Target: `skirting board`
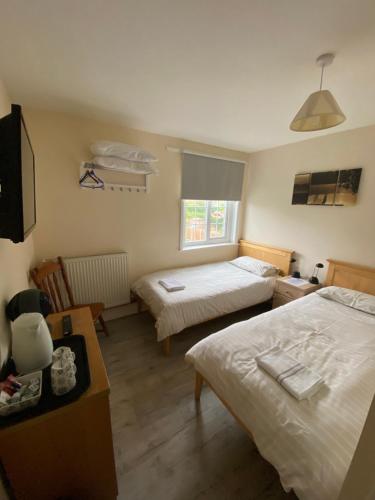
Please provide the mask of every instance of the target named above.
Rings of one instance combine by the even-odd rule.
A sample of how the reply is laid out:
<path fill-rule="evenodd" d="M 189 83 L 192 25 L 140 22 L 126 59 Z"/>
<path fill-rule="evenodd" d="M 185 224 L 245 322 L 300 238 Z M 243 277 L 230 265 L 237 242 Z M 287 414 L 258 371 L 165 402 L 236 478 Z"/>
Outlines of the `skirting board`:
<path fill-rule="evenodd" d="M 135 314 L 138 312 L 137 305 L 137 303 L 131 303 L 129 304 L 125 304 L 120 306 L 107 309 L 103 312 L 103 316 L 105 321 L 109 321 L 123 317 Z"/>

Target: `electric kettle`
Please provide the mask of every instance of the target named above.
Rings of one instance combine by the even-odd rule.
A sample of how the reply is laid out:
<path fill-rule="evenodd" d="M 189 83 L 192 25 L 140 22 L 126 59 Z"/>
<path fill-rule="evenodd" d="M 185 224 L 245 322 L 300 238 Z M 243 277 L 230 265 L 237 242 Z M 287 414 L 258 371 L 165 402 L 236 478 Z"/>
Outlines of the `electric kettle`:
<path fill-rule="evenodd" d="M 53 346 L 52 339 L 46 322 L 41 313 L 23 313 L 12 323 L 12 356 L 18 373 L 26 374 L 37 370 L 41 370 L 51 364 L 52 360 Z"/>

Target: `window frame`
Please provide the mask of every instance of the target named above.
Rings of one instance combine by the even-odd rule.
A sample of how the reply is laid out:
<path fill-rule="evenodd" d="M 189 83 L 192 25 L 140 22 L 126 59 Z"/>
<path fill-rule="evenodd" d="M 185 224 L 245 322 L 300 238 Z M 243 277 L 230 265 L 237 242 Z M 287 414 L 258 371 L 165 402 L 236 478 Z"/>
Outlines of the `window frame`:
<path fill-rule="evenodd" d="M 203 200 L 207 202 L 206 223 L 206 240 L 202 241 L 185 242 L 185 204 L 186 199 L 180 199 L 180 250 L 186 250 L 190 249 L 224 245 L 235 244 L 237 237 L 239 205 L 240 201 L 220 200 Z M 225 236 L 221 238 L 209 238 L 210 228 L 209 216 L 210 210 L 210 205 L 213 201 L 225 201 L 227 204 L 225 222 Z M 203 201 L 201 200 L 195 200 L 198 201 Z"/>

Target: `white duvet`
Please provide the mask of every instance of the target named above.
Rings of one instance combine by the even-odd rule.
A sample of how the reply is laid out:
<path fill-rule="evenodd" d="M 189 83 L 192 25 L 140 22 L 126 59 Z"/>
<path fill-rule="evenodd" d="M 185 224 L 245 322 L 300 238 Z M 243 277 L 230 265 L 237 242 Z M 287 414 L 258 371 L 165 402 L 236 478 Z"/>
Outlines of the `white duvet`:
<path fill-rule="evenodd" d="M 375 389 L 375 317 L 321 297 L 315 293 L 244 322 L 235 324 L 203 340 L 190 349 L 186 357 L 229 405 L 252 433 L 259 451 L 278 471 L 285 490 L 293 489 L 301 500 L 335 500 L 339 493 L 360 435 Z M 309 400 L 298 401 L 290 395 L 273 379 L 257 367 L 254 356 L 277 344 L 299 361 L 321 375 L 325 381 L 325 386 Z"/>
<path fill-rule="evenodd" d="M 144 276 L 135 282 L 132 289 L 150 308 L 153 315 L 156 319 L 156 328 L 159 341 L 188 327 L 265 301 L 272 297 L 276 279 L 272 277 L 264 278 L 239 268 L 228 262 L 221 262 L 205 265 L 162 271 Z M 168 292 L 157 282 L 172 278 L 184 284 L 186 289 L 175 292 Z"/>

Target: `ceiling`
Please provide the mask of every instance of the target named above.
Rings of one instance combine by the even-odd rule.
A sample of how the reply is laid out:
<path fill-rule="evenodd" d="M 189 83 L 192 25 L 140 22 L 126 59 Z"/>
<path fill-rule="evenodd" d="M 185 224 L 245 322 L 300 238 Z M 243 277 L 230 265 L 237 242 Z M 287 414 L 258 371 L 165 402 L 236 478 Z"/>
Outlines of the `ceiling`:
<path fill-rule="evenodd" d="M 29 106 L 77 113 L 106 120 L 114 120 L 136 128 L 247 151 L 259 150 L 324 134 L 375 124 L 375 0 L 78 0 L 0 0 L 0 78 L 5 82 L 13 101 Z M 318 89 L 320 74 L 315 62 L 316 56 L 329 51 L 336 52 L 335 63 L 326 70 L 324 86 L 332 91 L 348 120 L 344 124 L 328 131 L 313 133 L 297 133 L 289 131 L 289 123 L 307 96 Z"/>

